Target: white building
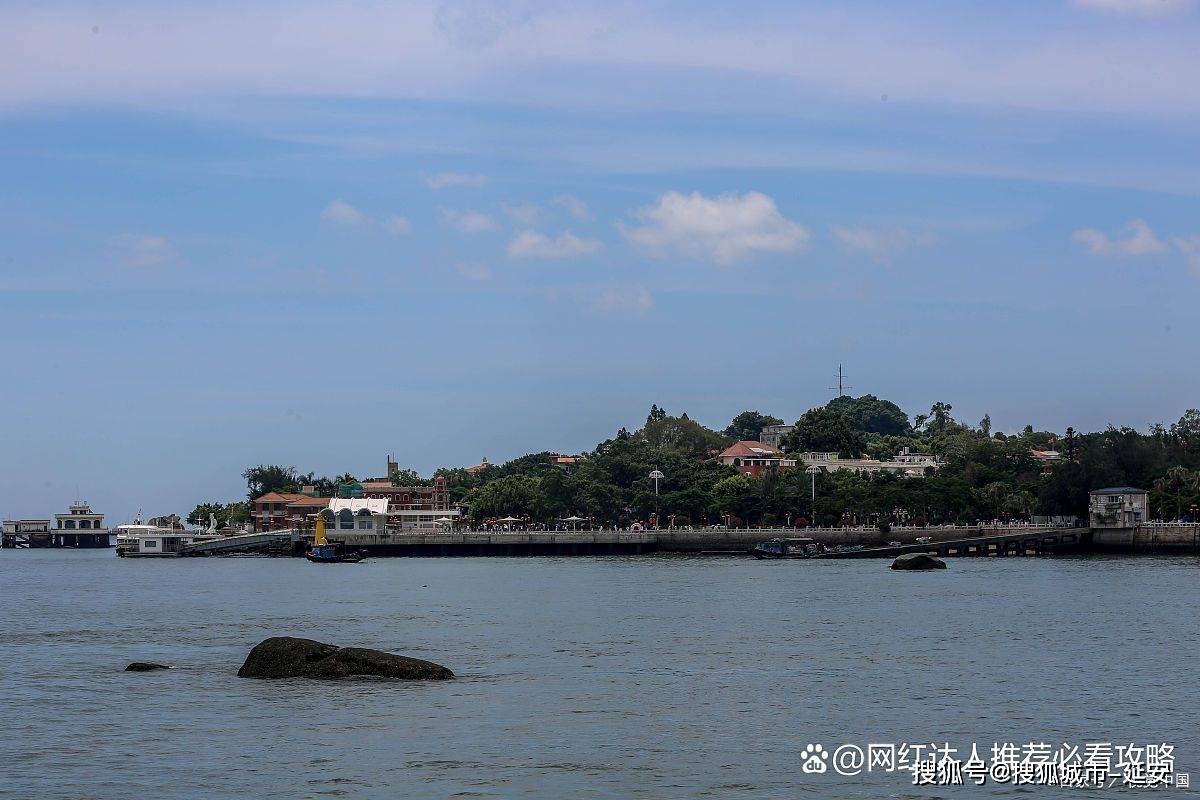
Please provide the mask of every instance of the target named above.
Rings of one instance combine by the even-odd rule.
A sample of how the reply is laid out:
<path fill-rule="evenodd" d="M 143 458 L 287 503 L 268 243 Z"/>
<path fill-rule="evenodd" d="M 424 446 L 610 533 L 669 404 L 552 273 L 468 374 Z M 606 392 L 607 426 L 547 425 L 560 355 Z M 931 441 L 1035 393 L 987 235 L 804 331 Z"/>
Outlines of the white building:
<path fill-rule="evenodd" d="M 824 452 L 811 452 L 801 453 L 797 457 L 806 468 L 815 467 L 825 472 L 832 472 L 842 469 L 858 473 L 890 472 L 910 477 L 924 477 L 931 474 L 941 467 L 944 462 L 939 458 L 930 454 L 914 452 L 906 447 L 892 459 L 885 461 L 868 458 L 841 458 L 838 453 Z"/>
<path fill-rule="evenodd" d="M 445 520 L 457 521 L 462 509 L 439 510 L 392 507 L 389 500 L 380 498 L 356 498 L 352 499 L 332 498 L 329 502 L 329 507 L 321 512 L 326 521 L 328 536 L 335 537 L 340 532 L 366 534 L 441 532 L 446 530 L 449 524 Z"/>
<path fill-rule="evenodd" d="M 388 500 L 369 498 L 330 498 L 328 507 L 320 512 L 326 523 L 328 536 L 336 532 L 381 533 L 386 531 L 388 514 Z"/>

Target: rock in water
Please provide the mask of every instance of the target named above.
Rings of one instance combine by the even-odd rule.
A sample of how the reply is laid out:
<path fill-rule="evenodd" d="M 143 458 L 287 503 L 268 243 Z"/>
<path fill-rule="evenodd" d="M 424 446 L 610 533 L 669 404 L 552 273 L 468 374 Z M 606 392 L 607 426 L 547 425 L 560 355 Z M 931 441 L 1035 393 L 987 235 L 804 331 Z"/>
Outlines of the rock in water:
<path fill-rule="evenodd" d="M 124 671 L 143 672 L 173 669 L 169 666 L 152 662 L 131 662 Z"/>
<path fill-rule="evenodd" d="M 946 569 L 947 565 L 944 561 L 927 553 L 904 553 L 896 558 L 890 568 L 896 570 L 925 570 Z"/>
<path fill-rule="evenodd" d="M 254 646 L 238 673 L 239 677 L 270 679 L 283 678 L 308 678 L 332 680 L 363 676 L 416 680 L 443 680 L 453 678 L 453 672 L 446 667 L 430 662 L 370 649 L 353 647 L 343 648 L 309 639 L 289 637 L 271 637 Z"/>

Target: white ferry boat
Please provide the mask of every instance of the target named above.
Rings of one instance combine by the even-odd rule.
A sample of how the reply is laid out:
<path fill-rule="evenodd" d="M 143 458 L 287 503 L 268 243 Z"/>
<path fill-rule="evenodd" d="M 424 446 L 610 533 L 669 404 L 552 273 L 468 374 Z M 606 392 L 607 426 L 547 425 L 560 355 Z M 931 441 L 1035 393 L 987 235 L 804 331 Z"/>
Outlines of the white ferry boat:
<path fill-rule="evenodd" d="M 121 557 L 181 557 L 183 546 L 195 542 L 207 541 L 220 537 L 212 531 L 199 529 L 191 530 L 180 528 L 146 524 L 139 517 L 131 523 L 116 526 L 116 554 Z"/>

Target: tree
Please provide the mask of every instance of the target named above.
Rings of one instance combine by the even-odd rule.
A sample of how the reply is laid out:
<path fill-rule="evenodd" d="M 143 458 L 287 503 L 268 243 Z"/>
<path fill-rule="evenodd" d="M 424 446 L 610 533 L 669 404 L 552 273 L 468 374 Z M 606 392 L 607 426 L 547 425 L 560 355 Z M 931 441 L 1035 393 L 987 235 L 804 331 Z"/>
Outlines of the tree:
<path fill-rule="evenodd" d="M 929 436 L 938 436 L 946 433 L 949 429 L 957 424 L 951 415 L 952 405 L 942 402 L 934 402 L 928 415 L 917 415 L 914 421 L 913 428 Z"/>
<path fill-rule="evenodd" d="M 865 436 L 853 427 L 846 415 L 824 408 L 817 408 L 807 412 L 796 422 L 794 430 L 783 438 L 784 449 L 790 452 L 837 452 L 844 457 L 856 458 L 861 455 L 865 446 Z"/>
<path fill-rule="evenodd" d="M 429 485 L 430 481 L 423 479 L 414 470 L 408 469 L 394 469 L 389 476 L 390 483 L 394 486 L 415 487 Z"/>
<path fill-rule="evenodd" d="M 202 503 L 197 505 L 193 511 L 187 516 L 186 521 L 190 524 L 202 527 L 208 527 L 210 514 L 216 518 L 218 527 L 224 527 L 226 523 L 228 515 L 225 505 L 220 503 Z"/>
<path fill-rule="evenodd" d="M 653 404 L 646 420 L 646 424 L 648 425 L 661 420 L 667 416 L 665 410 L 660 408 L 655 404 Z"/>
<path fill-rule="evenodd" d="M 991 434 L 992 422 L 989 414 L 985 414 L 979 425 L 980 432 L 986 437 L 990 438 Z"/>
<path fill-rule="evenodd" d="M 299 490 L 299 485 L 295 468 L 291 466 L 269 465 L 260 465 L 246 469 L 242 477 L 247 481 L 248 499 L 252 502 L 258 497 L 271 492 L 295 492 Z"/>
<path fill-rule="evenodd" d="M 1164 476 L 1155 481 L 1150 493 L 1150 503 L 1160 519 L 1175 520 L 1190 516 L 1194 508 L 1200 507 L 1200 473 L 1177 465 L 1168 470 Z"/>
<path fill-rule="evenodd" d="M 745 522 L 756 520 L 761 512 L 760 496 L 757 491 L 757 479 L 749 475 L 737 474 L 718 481 L 713 487 L 712 492 L 717 509 L 722 515 L 731 514 Z"/>
<path fill-rule="evenodd" d="M 498 478 L 468 495 L 467 500 L 471 516 L 477 520 L 495 517 L 513 516 L 518 517 L 527 516 L 535 520 L 543 519 L 545 507 L 539 479 L 531 476 L 510 475 Z"/>
<path fill-rule="evenodd" d="M 745 411 L 734 417 L 723 433 L 728 438 L 739 441 L 757 440 L 765 426 L 783 424 L 783 420 L 770 415 L 765 415 L 756 411 Z"/>
<path fill-rule="evenodd" d="M 654 421 L 649 423 L 638 433 L 639 438 L 654 447 L 668 448 L 700 458 L 706 457 L 727 447 L 731 443 L 728 438 L 688 418 L 663 415 Z"/>
<path fill-rule="evenodd" d="M 902 436 L 912 434 L 912 428 L 905 413 L 896 404 L 869 394 L 856 398 L 845 395 L 833 399 L 826 405 L 826 409 L 845 415 L 851 426 L 861 432 L 885 435 Z"/>

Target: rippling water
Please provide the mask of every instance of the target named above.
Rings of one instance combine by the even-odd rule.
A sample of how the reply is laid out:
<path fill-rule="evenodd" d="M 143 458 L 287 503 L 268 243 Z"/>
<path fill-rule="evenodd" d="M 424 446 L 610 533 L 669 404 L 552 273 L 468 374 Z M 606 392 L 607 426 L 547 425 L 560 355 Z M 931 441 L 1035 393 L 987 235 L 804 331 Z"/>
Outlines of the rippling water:
<path fill-rule="evenodd" d="M 1200 562 L 1193 558 L 1085 559 L 957 559 L 945 573 L 894 573 L 881 561 L 760 562 L 738 558 L 375 559 L 360 565 L 313 565 L 298 559 L 123 560 L 106 551 L 2 552 L 0 796 L 25 798 L 570 797 L 642 798 L 941 797 L 980 796 L 976 789 L 911 787 L 900 774 L 854 778 L 802 775 L 798 753 L 807 743 L 1061 741 L 1173 742 L 1180 771 L 1200 772 L 1195 709 Z M 460 677 L 447 683 L 252 681 L 234 677 L 246 651 L 262 638 L 280 633 L 380 648 L 444 663 Z M 132 659 L 176 664 L 169 673 L 123 673 Z M 1030 794 L 1011 787 L 988 787 L 984 795 Z"/>

